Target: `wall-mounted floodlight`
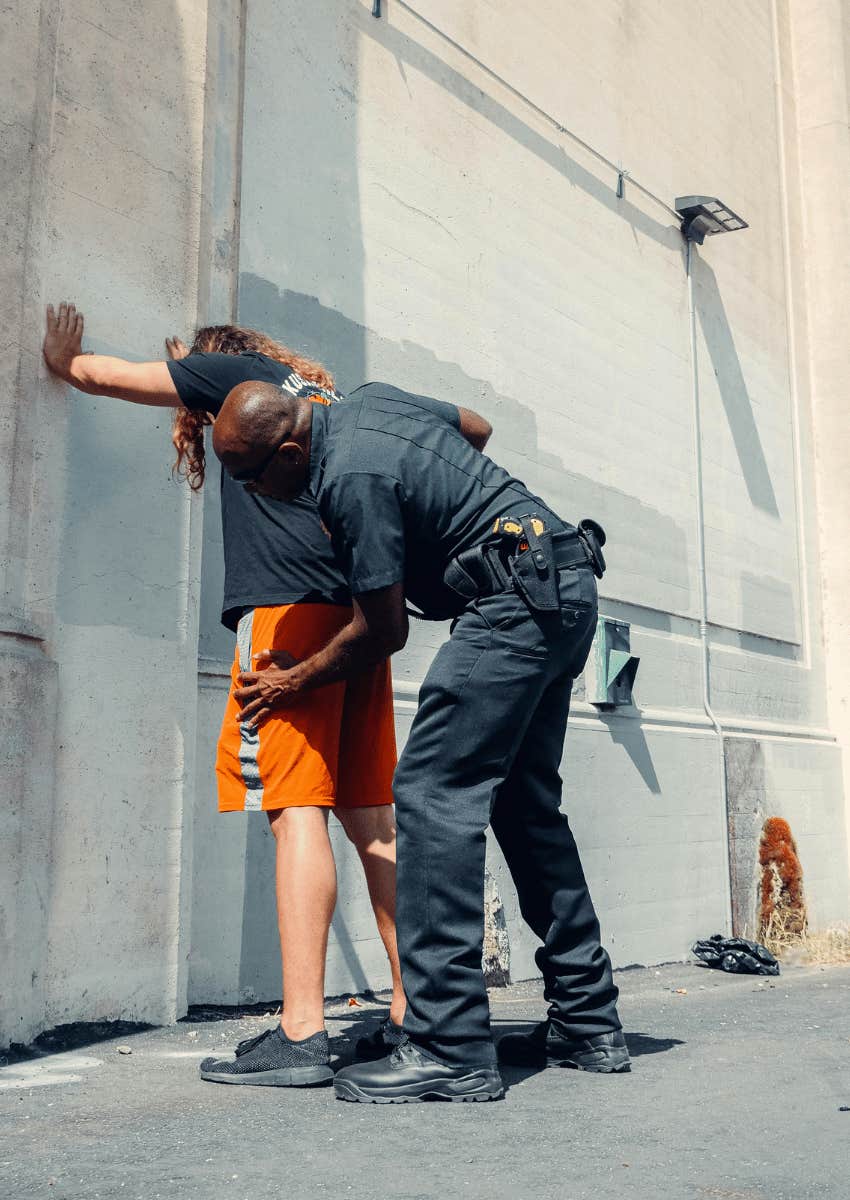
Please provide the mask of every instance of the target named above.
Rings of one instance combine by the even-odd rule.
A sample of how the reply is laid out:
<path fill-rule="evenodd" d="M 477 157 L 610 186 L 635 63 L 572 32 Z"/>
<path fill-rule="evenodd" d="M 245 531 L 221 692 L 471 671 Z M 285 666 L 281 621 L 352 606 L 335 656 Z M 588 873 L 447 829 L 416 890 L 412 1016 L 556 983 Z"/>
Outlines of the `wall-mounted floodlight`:
<path fill-rule="evenodd" d="M 705 196 L 687 196 L 676 198 L 675 207 L 683 218 L 682 233 L 687 240 L 702 244 L 706 235 L 707 236 L 749 228 L 748 224 L 717 198 Z"/>

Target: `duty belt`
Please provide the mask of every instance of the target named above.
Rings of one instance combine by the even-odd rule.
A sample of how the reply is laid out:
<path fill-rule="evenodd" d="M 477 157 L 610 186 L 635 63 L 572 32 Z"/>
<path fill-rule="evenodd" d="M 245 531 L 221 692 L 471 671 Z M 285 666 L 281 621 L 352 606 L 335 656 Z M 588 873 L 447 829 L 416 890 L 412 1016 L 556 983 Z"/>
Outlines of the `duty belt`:
<path fill-rule="evenodd" d="M 600 579 L 606 567 L 601 548 L 605 541 L 605 531 L 595 522 L 585 518 L 576 529 L 554 532 L 546 529 L 544 522 L 534 514 L 499 518 L 494 525 L 493 535 L 480 544 L 460 553 L 448 564 L 444 577 L 445 584 L 467 602 L 513 588 L 519 591 L 531 607 L 540 612 L 554 611 L 560 608 L 557 580 L 557 571 L 575 567 L 590 567 Z"/>

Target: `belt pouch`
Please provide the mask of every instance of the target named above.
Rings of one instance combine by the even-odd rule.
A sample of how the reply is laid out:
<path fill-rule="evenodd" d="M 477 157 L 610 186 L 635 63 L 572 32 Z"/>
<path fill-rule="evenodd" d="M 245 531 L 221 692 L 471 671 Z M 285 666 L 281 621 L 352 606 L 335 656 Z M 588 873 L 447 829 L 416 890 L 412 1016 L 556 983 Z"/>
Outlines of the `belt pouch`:
<path fill-rule="evenodd" d="M 467 602 L 481 595 L 489 594 L 493 590 L 490 572 L 484 557 L 484 552 L 482 546 L 477 546 L 463 552 L 449 562 L 445 568 L 443 581 L 446 586 Z"/>
<path fill-rule="evenodd" d="M 599 524 L 589 519 L 583 519 L 578 526 L 578 533 L 590 553 L 592 566 L 594 573 L 598 579 L 602 578 L 606 568 L 606 564 L 601 548 L 606 542 L 605 532 Z"/>
<path fill-rule="evenodd" d="M 509 569 L 518 590 L 530 608 L 542 613 L 554 612 L 560 609 L 557 572 L 555 566 L 554 549 L 551 531 L 546 531 L 529 539 L 529 549 L 509 560 Z"/>

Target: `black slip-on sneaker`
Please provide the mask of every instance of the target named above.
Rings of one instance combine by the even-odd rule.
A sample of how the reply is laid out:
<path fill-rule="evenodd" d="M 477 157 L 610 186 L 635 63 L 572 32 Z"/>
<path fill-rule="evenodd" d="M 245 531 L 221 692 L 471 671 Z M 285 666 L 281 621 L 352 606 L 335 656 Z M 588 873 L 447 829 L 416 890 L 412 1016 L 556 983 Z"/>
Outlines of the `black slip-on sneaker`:
<path fill-rule="evenodd" d="M 416 1103 L 428 1100 L 444 1100 L 454 1102 L 470 1102 L 496 1100 L 504 1096 L 504 1087 L 497 1067 L 485 1065 L 450 1066 L 436 1061 L 426 1055 L 408 1040 L 396 1048 L 391 1055 L 374 1062 L 352 1065 L 338 1072 L 333 1082 L 337 1099 L 356 1102 L 383 1104 Z"/>
<path fill-rule="evenodd" d="M 622 1031 L 613 1031 L 588 1037 L 570 1038 L 548 1019 L 533 1028 L 529 1033 L 506 1034 L 497 1044 L 498 1061 L 509 1065 L 544 1067 L 563 1067 L 599 1073 L 621 1073 L 630 1071 L 630 1058 Z"/>
<path fill-rule="evenodd" d="M 329 1082 L 333 1077 L 330 1061 L 328 1035 L 324 1030 L 299 1041 L 290 1040 L 279 1026 L 238 1043 L 234 1059 L 205 1058 L 200 1065 L 200 1075 L 203 1080 L 231 1084 L 278 1086 L 309 1086 Z"/>
<path fill-rule="evenodd" d="M 395 1048 L 408 1040 L 407 1035 L 401 1027 L 387 1018 L 370 1034 L 362 1037 L 357 1040 L 354 1051 L 356 1059 L 363 1061 L 374 1061 L 390 1054 Z"/>

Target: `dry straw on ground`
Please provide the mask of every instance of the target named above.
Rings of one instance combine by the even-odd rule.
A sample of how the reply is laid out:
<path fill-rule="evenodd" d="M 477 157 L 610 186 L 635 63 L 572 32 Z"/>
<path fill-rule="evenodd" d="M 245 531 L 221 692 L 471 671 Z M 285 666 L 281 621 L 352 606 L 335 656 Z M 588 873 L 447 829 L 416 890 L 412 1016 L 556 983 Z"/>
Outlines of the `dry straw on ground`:
<path fill-rule="evenodd" d="M 777 958 L 786 963 L 813 964 L 833 964 L 850 962 L 850 925 L 842 924 L 822 930 L 812 930 L 806 927 L 799 931 L 799 912 L 788 913 L 783 907 L 777 905 L 772 912 L 766 928 L 762 930 L 760 940 Z"/>

